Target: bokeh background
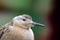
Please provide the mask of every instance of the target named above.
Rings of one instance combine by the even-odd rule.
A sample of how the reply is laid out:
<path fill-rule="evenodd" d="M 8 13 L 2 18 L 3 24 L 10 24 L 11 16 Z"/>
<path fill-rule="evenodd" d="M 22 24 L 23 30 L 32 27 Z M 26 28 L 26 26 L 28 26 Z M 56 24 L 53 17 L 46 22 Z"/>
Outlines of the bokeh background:
<path fill-rule="evenodd" d="M 44 19 L 43 19 L 46 15 L 45 11 L 46 12 L 48 12 L 50 9 L 51 4 L 50 6 L 51 0 L 0 0 L 0 27 L 1 27 L 12 20 L 13 17 L 23 14 L 27 14 L 32 16 L 33 20 L 39 23 L 45 24 L 44 21 Z M 41 35 L 42 34 L 42 30 L 45 28 L 42 27 L 36 27 L 32 28 L 33 31 L 35 36 L 35 40 L 39 40 L 38 39 Z M 44 17 L 44 15 L 45 15 L 45 16 Z"/>

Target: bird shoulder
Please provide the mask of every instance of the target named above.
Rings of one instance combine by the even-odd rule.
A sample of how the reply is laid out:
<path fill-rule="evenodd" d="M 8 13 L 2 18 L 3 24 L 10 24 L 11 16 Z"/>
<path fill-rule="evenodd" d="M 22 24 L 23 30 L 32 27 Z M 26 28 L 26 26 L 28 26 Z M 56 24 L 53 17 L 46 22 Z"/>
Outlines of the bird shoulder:
<path fill-rule="evenodd" d="M 6 32 L 10 31 L 11 28 L 8 26 L 11 26 L 11 22 L 9 23 L 8 23 L 2 27 L 0 29 L 0 40 L 1 38 Z"/>

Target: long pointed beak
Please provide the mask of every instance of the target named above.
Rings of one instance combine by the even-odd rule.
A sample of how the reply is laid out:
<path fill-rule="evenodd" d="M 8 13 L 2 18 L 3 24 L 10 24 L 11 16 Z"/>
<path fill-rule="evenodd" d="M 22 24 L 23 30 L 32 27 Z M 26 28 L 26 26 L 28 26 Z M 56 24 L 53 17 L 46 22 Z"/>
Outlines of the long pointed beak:
<path fill-rule="evenodd" d="M 34 22 L 32 24 L 36 26 L 40 26 L 44 27 L 46 25 Z"/>

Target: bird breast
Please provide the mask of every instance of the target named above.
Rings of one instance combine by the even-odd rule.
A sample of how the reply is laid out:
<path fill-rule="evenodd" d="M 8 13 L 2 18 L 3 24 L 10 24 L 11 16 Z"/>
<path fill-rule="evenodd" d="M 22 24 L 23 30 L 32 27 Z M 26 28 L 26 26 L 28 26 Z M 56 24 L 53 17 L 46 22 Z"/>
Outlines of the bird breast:
<path fill-rule="evenodd" d="M 14 27 L 12 28 L 13 30 L 10 29 L 10 32 L 6 32 L 2 37 L 0 40 L 34 40 L 34 35 L 32 30 L 31 29 L 30 27 L 29 30 L 17 27 Z"/>
<path fill-rule="evenodd" d="M 23 40 L 34 40 L 34 36 L 33 32 L 31 28 L 27 29 L 21 28 L 16 28 L 15 31 L 16 29 L 16 33 L 18 33 L 20 37 L 22 37 Z"/>
<path fill-rule="evenodd" d="M 34 40 L 34 35 L 32 30 L 30 29 L 28 30 L 24 30 L 24 40 Z"/>

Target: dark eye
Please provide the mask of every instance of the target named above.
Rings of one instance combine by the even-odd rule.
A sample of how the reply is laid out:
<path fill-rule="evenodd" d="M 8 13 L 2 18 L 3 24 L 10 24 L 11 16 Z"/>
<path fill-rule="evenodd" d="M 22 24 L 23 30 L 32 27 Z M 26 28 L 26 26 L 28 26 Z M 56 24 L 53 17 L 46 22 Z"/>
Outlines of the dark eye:
<path fill-rule="evenodd" d="M 21 19 L 24 21 L 26 21 L 26 19 Z"/>

